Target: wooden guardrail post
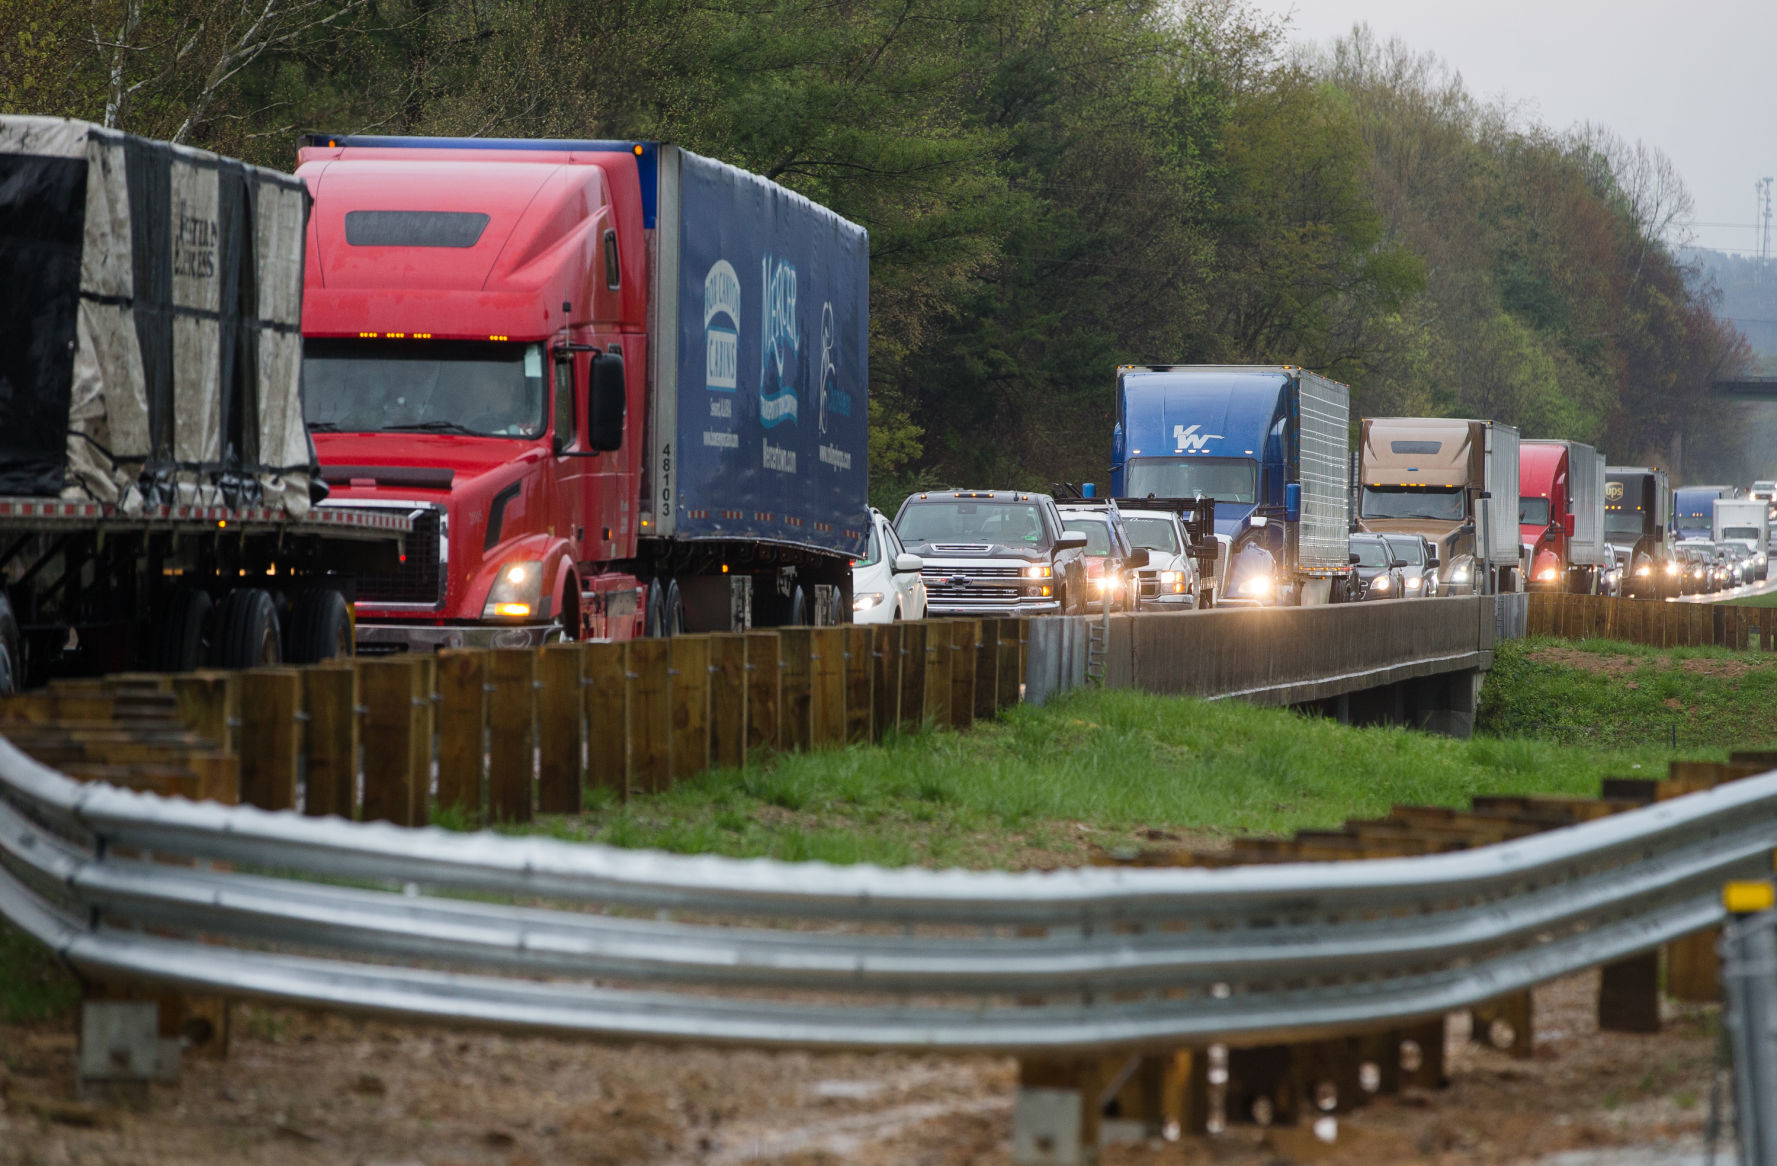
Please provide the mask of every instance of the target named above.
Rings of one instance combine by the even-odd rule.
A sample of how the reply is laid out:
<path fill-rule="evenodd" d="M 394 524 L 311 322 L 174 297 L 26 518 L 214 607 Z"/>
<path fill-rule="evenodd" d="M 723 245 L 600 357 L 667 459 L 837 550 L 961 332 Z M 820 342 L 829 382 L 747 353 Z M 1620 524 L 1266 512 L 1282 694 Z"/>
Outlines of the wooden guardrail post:
<path fill-rule="evenodd" d="M 992 720 L 998 711 L 999 630 L 997 619 L 987 619 L 976 622 L 976 637 L 973 715 L 974 720 Z"/>
<path fill-rule="evenodd" d="M 671 725 L 669 745 L 669 764 L 672 781 L 685 780 L 709 769 L 710 745 L 709 735 L 711 688 L 708 638 L 701 635 L 681 635 L 670 639 L 670 683 Z"/>
<path fill-rule="evenodd" d="M 998 685 L 995 704 L 1000 712 L 1020 703 L 1024 678 L 1023 647 L 1024 621 L 1017 618 L 1003 618 L 995 621 L 999 658 L 997 668 Z"/>
<path fill-rule="evenodd" d="M 846 684 L 845 629 L 838 627 L 820 627 L 811 632 L 811 719 L 810 748 L 828 748 L 844 745 L 847 735 L 845 700 Z"/>
<path fill-rule="evenodd" d="M 363 818 L 410 826 L 424 824 L 425 800 L 430 777 L 429 696 L 423 687 L 425 674 L 418 659 L 406 656 L 357 660 L 363 712 L 364 782 Z M 423 756 L 426 765 L 415 764 Z"/>
<path fill-rule="evenodd" d="M 494 648 L 489 661 L 489 817 L 492 822 L 531 822 L 534 812 L 533 786 L 535 773 L 537 652 L 530 648 Z"/>
<path fill-rule="evenodd" d="M 880 742 L 900 725 L 902 645 L 905 625 L 897 622 L 873 627 L 872 645 L 873 691 L 872 740 Z"/>
<path fill-rule="evenodd" d="M 304 813 L 313 816 L 335 815 L 349 820 L 356 816 L 356 792 L 358 739 L 358 698 L 357 670 L 348 662 L 331 662 L 302 670 L 304 698 L 308 714 L 306 741 L 307 762 Z"/>
<path fill-rule="evenodd" d="M 538 763 L 537 810 L 545 814 L 578 814 L 582 808 L 583 698 L 583 645 L 572 641 L 545 645 L 538 662 L 537 718 L 538 722 Z"/>
<path fill-rule="evenodd" d="M 200 767 L 200 780 L 203 797 L 226 804 L 237 804 L 240 800 L 239 755 L 239 672 L 207 671 L 174 675 L 170 682 L 178 719 L 194 733 L 212 743 L 221 754 Z"/>
<path fill-rule="evenodd" d="M 663 792 L 670 780 L 669 736 L 671 723 L 670 693 L 668 683 L 669 643 L 661 639 L 642 639 L 630 642 L 628 656 L 630 689 L 628 731 L 630 750 L 631 793 Z"/>
<path fill-rule="evenodd" d="M 748 717 L 747 713 L 748 683 L 745 635 L 737 633 L 720 633 L 709 635 L 711 698 L 710 733 L 710 761 L 712 766 L 722 768 L 742 768 L 746 762 Z"/>
<path fill-rule="evenodd" d="M 632 683 L 629 677 L 631 644 L 627 642 L 586 644 L 584 667 L 587 732 L 588 780 L 593 787 L 610 791 L 618 800 L 627 800 L 631 787 L 630 704 Z"/>
<path fill-rule="evenodd" d="M 952 728 L 951 709 L 952 622 L 945 620 L 925 620 L 925 718 L 935 727 Z"/>
<path fill-rule="evenodd" d="M 253 744 L 241 752 L 241 801 L 268 810 L 296 809 L 301 738 L 300 725 L 303 686 L 301 674 L 295 668 L 261 668 L 242 672 L 240 690 L 242 739 Z"/>
<path fill-rule="evenodd" d="M 489 683 L 488 670 L 489 650 L 484 648 L 442 649 L 436 659 L 438 766 L 437 802 L 440 808 L 453 809 L 467 826 L 479 826 L 484 820 L 483 773 L 487 749 L 486 736 Z"/>
<path fill-rule="evenodd" d="M 843 627 L 845 671 L 845 742 L 852 744 L 867 744 L 874 740 L 873 726 L 874 716 L 873 690 L 875 627 L 865 625 Z"/>
<path fill-rule="evenodd" d="M 782 742 L 782 717 L 784 678 L 782 638 L 777 631 L 756 631 L 745 634 L 747 689 L 746 738 L 748 754 L 756 750 L 775 751 L 785 747 Z"/>
<path fill-rule="evenodd" d="M 926 715 L 927 636 L 932 625 L 929 620 L 902 624 L 902 639 L 900 651 L 900 669 L 901 685 L 899 703 L 899 724 L 903 732 L 917 732 L 924 726 Z"/>
<path fill-rule="evenodd" d="M 956 620 L 951 623 L 951 653 L 950 717 L 952 727 L 958 730 L 972 728 L 975 716 L 976 676 L 982 625 L 979 620 Z"/>
<path fill-rule="evenodd" d="M 786 751 L 808 751 L 813 741 L 814 628 L 788 627 L 779 631 L 782 668 L 782 687 L 780 721 L 780 747 Z"/>

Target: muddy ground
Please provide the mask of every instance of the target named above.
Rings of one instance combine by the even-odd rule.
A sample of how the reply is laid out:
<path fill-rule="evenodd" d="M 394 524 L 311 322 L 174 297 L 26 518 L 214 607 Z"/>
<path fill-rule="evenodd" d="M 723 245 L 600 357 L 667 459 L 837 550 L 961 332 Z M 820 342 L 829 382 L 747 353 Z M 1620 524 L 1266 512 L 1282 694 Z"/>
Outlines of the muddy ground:
<path fill-rule="evenodd" d="M 237 1009 L 233 1047 L 226 1061 L 187 1059 L 178 1085 L 156 1086 L 145 1109 L 85 1105 L 74 1101 L 73 1038 L 66 1026 L 0 1027 L 0 1163 L 111 1166 L 171 1163 L 266 1166 L 530 1166 L 763 1162 L 810 1166 L 1008 1166 L 1016 1067 L 1010 1059 L 788 1054 L 598 1044 L 393 1025 L 243 1005 Z M 1370 1166 L 1398 1163 L 1517 1163 L 1564 1151 L 1614 1145 L 1666 1145 L 1696 1152 L 1707 1112 L 1717 1019 L 1714 1007 L 1669 1008 L 1666 1031 L 1654 1037 L 1598 1033 L 1594 1017 L 1595 973 L 1554 983 L 1536 993 L 1537 1055 L 1525 1061 L 1469 1044 L 1466 1018 L 1453 1016 L 1447 1028 L 1452 1083 L 1447 1089 L 1379 1099 L 1338 1121 L 1330 1146 L 1308 1130 L 1237 1126 L 1211 1139 L 1153 1140 L 1106 1149 L 1105 1166 L 1205 1163 L 1236 1166 L 1312 1161 Z"/>

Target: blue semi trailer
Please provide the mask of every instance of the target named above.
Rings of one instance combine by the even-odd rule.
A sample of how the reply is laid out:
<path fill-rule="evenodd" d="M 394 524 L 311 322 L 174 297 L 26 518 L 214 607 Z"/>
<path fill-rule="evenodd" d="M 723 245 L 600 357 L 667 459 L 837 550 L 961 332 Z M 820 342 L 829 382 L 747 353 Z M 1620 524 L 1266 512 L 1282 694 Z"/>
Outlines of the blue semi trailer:
<path fill-rule="evenodd" d="M 1119 368 L 1112 460 L 1112 492 L 1119 498 L 1214 498 L 1216 537 L 1222 544 L 1215 577 L 1215 602 L 1246 605 L 1308 604 L 1343 601 L 1350 576 L 1350 502 L 1346 479 L 1350 444 L 1348 387 L 1305 369 L 1283 366 L 1139 365 Z"/>

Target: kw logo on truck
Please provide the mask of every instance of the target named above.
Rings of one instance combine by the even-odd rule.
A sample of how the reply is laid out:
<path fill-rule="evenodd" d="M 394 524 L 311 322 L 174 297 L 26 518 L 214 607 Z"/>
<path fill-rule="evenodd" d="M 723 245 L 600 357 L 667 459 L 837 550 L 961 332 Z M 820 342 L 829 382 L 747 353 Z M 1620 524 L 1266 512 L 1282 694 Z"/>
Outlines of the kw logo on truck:
<path fill-rule="evenodd" d="M 785 421 L 797 422 L 798 403 L 794 384 L 785 382 L 785 366 L 800 350 L 800 337 L 796 319 L 797 273 L 794 265 L 767 255 L 762 258 L 763 305 L 762 320 L 762 358 L 760 384 L 760 421 L 767 429 Z"/>
<path fill-rule="evenodd" d="M 1175 425 L 1174 430 L 1175 445 L 1178 452 L 1203 450 L 1209 441 L 1222 439 L 1223 435 L 1201 434 L 1197 432 L 1201 426 L 1194 424 L 1187 428 L 1182 425 Z"/>
<path fill-rule="evenodd" d="M 704 319 L 706 350 L 706 388 L 713 391 L 735 392 L 738 386 L 738 332 L 741 310 L 741 283 L 732 265 L 725 260 L 718 260 L 709 269 L 704 280 Z"/>

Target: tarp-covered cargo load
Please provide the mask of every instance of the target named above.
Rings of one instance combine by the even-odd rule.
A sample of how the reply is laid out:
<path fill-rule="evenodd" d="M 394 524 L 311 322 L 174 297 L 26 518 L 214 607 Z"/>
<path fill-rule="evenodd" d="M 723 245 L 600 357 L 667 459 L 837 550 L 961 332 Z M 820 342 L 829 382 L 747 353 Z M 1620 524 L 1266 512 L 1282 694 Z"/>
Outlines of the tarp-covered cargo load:
<path fill-rule="evenodd" d="M 302 266 L 307 194 L 299 179 L 207 153 L 60 118 L 0 116 L 0 327 L 0 494 L 58 496 L 117 504 L 132 513 L 145 503 L 262 506 L 306 516 L 313 459 L 300 408 Z"/>

